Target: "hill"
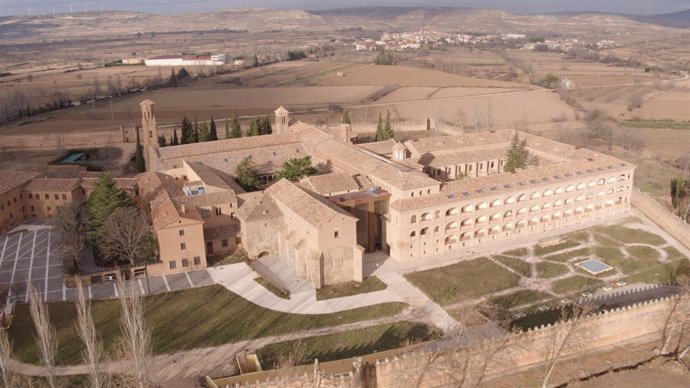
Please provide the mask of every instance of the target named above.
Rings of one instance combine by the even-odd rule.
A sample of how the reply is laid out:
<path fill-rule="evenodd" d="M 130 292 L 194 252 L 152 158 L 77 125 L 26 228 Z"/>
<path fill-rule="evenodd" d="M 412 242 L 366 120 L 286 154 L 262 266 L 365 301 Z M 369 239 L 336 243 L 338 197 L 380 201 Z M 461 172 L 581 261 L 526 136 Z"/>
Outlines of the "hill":
<path fill-rule="evenodd" d="M 668 27 L 679 28 L 690 28 L 690 8 L 688 10 L 672 13 L 649 16 L 644 16 L 630 17 L 636 20 L 643 22 L 655 24 Z"/>

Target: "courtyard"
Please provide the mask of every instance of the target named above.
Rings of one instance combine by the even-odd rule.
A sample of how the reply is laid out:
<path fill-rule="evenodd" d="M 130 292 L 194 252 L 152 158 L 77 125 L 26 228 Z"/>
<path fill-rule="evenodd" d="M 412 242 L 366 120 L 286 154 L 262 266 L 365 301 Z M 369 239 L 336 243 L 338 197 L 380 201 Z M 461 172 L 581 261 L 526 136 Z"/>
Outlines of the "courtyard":
<path fill-rule="evenodd" d="M 479 306 L 480 310 L 497 314 L 503 317 L 521 317 L 526 314 L 558 310 L 562 306 L 584 298 L 613 295 L 618 291 L 635 289 L 647 284 L 662 284 L 673 283 L 681 276 L 690 275 L 690 264 L 678 244 L 652 223 L 636 217 L 627 217 L 613 222 L 576 231 L 530 244 L 517 245 L 513 248 L 459 262 L 443 267 L 405 274 L 406 278 L 433 300 L 443 307 L 453 316 L 457 316 L 468 307 Z"/>

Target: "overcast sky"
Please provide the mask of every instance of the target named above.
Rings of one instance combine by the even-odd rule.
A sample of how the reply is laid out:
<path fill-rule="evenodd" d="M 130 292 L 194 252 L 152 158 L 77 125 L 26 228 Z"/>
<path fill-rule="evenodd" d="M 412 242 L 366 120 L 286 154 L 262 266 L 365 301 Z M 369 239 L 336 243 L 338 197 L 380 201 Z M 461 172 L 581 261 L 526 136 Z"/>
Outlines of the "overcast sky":
<path fill-rule="evenodd" d="M 59 12 L 69 12 L 71 4 L 75 12 L 87 9 L 91 11 L 103 9 L 108 10 L 132 10 L 158 13 L 199 12 L 228 8 L 247 8 L 252 7 L 290 9 L 322 9 L 374 5 L 397 6 L 459 6 L 501 8 L 513 12 L 529 13 L 567 11 L 596 11 L 643 14 L 654 14 L 674 12 L 690 8 L 690 0 L 429 0 L 425 1 L 415 0 L 250 0 L 102 0 L 98 1 L 62 0 L 0 0 L 0 16 L 27 14 L 29 6 L 33 14 L 53 12 L 53 7 Z"/>

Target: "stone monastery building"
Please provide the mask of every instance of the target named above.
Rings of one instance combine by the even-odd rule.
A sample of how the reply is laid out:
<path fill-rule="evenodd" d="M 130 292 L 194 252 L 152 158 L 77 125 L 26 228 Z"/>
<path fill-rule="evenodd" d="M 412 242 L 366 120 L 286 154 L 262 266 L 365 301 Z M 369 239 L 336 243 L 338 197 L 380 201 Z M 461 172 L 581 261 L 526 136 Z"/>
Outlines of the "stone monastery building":
<path fill-rule="evenodd" d="M 635 166 L 612 157 L 521 132 L 517 136 L 525 140 L 530 154 L 537 156 L 540 164 L 510 173 L 504 172 L 504 158 L 515 131 L 504 130 L 428 138 L 400 143 L 393 140 L 364 144 L 352 144 L 357 135 L 348 126 L 321 128 L 301 122 L 290 122 L 288 111 L 282 107 L 275 112 L 274 134 L 160 148 L 156 145 L 157 129 L 153 101 L 142 101 L 142 136 L 149 172 L 138 176 L 131 189 L 148 215 L 159 246 L 159 264 L 148 267 L 157 275 L 207 267 L 207 256 L 245 249 L 251 259 L 275 257 L 316 287 L 363 279 L 363 254 L 382 251 L 399 261 L 421 261 L 437 255 L 461 254 L 466 248 L 562 228 L 629 210 Z M 78 200 L 88 193 L 77 178 L 53 184 L 34 173 L 15 173 L 0 184 L 1 224 L 2 232 L 28 217 L 51 217 L 59 201 Z M 309 156 L 320 174 L 294 182 L 275 178 L 285 160 Z M 231 177 L 238 164 L 250 155 L 266 190 L 246 193 Z"/>

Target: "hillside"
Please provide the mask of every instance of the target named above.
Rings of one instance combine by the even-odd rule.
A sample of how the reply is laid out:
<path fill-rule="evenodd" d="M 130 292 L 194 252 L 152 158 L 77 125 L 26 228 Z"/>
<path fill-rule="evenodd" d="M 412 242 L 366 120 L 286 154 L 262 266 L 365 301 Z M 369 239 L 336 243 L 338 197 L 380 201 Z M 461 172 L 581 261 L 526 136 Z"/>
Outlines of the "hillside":
<path fill-rule="evenodd" d="M 343 29 L 360 28 L 367 31 L 408 31 L 424 28 L 450 32 L 516 32 L 532 34 L 573 35 L 602 35 L 636 33 L 642 29 L 646 31 L 665 30 L 661 25 L 690 26 L 690 11 L 674 14 L 632 18 L 621 15 L 597 13 L 531 14 L 512 14 L 503 10 L 479 8 L 382 7 L 363 7 L 318 11 L 249 9 L 237 9 L 179 15 L 164 15 L 133 12 L 97 12 L 0 18 L 0 42 L 23 43 L 45 40 L 97 38 L 133 35 L 137 33 L 187 31 L 232 30 L 246 30 L 250 32 L 285 31 L 316 31 L 325 32 Z"/>

